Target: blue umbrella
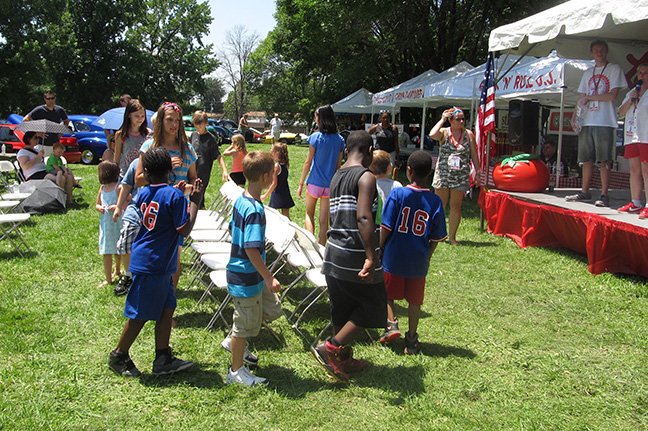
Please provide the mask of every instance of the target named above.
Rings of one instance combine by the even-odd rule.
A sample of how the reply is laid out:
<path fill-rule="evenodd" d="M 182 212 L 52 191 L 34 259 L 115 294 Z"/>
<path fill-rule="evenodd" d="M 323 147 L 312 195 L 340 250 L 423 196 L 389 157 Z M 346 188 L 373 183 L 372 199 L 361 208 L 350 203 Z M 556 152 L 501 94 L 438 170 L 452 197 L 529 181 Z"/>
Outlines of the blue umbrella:
<path fill-rule="evenodd" d="M 113 108 L 101 114 L 92 124 L 99 127 L 110 130 L 117 130 L 121 128 L 123 122 L 125 107 L 120 107 L 116 108 Z M 150 110 L 146 110 L 147 123 L 149 128 L 152 128 L 151 118 L 154 112 Z"/>

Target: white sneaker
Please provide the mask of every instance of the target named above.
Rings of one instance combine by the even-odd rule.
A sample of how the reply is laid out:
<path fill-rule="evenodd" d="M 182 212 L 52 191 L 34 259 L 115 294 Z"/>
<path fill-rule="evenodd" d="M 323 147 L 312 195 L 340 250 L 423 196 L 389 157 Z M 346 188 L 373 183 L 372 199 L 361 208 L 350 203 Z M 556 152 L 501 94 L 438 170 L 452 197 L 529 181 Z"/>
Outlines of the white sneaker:
<path fill-rule="evenodd" d="M 248 365 L 252 366 L 256 366 L 258 363 L 258 357 L 250 352 L 248 348 L 249 343 L 246 340 L 246 345 L 244 353 L 243 362 Z M 231 353 L 231 333 L 229 333 L 227 337 L 221 342 L 221 347 Z"/>
<path fill-rule="evenodd" d="M 267 379 L 255 376 L 246 366 L 243 366 L 236 371 L 234 371 L 230 368 L 226 378 L 226 385 L 235 384 L 242 384 L 248 386 L 265 385 L 269 384 Z"/>

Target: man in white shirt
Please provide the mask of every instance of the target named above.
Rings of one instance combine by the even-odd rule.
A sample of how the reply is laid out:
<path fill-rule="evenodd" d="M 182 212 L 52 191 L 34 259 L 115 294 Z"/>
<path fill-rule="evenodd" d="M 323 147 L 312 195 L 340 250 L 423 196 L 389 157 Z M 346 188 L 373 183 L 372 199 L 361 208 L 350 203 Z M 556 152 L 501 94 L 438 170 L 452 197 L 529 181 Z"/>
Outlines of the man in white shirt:
<path fill-rule="evenodd" d="M 614 103 L 620 89 L 627 85 L 623 71 L 617 64 L 612 64 L 607 61 L 608 47 L 606 42 L 602 40 L 595 40 L 590 45 L 590 52 L 595 61 L 595 66 L 584 73 L 577 91 L 582 94 L 578 101 L 584 110 L 583 119 L 583 128 L 579 134 L 578 145 L 578 162 L 582 165 L 582 190 L 578 194 L 565 197 L 567 201 L 591 201 L 590 185 L 595 163 L 600 164 L 600 172 L 602 188 L 600 197 L 594 204 L 599 207 L 609 206 L 608 188 L 609 184 L 610 167 L 614 159 L 614 146 L 617 121 Z"/>
<path fill-rule="evenodd" d="M 270 121 L 271 127 L 271 131 L 273 138 L 273 143 L 278 142 L 280 138 L 281 128 L 283 124 L 282 120 L 279 117 L 278 113 L 274 113 L 274 118 Z"/>

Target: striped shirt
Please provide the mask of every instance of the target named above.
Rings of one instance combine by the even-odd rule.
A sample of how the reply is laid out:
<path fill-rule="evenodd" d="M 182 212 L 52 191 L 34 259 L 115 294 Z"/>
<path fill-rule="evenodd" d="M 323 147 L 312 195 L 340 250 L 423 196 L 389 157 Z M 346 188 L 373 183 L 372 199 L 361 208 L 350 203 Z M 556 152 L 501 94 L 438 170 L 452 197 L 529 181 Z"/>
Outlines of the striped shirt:
<path fill-rule="evenodd" d="M 266 221 L 263 203 L 243 194 L 235 201 L 230 226 L 232 239 L 230 260 L 227 266 L 227 274 L 228 292 L 234 297 L 252 297 L 261 293 L 264 288 L 264 280 L 249 259 L 245 250 L 247 248 L 254 248 L 258 249 L 265 263 L 265 233 Z"/>
<path fill-rule="evenodd" d="M 184 180 L 184 181 L 188 182 L 188 171 L 190 166 L 195 163 L 197 159 L 197 155 L 193 146 L 188 142 L 185 151 L 185 155 L 181 166 L 173 168 L 172 176 L 171 177 L 172 185 L 175 185 Z M 148 151 L 148 149 L 152 147 L 154 141 L 151 139 L 143 143 L 140 149 L 140 153 L 144 153 Z M 169 151 L 170 156 L 180 158 L 181 156 L 181 151 Z"/>
<path fill-rule="evenodd" d="M 371 171 L 361 166 L 352 166 L 337 171 L 331 181 L 330 194 L 330 221 L 331 227 L 328 232 L 328 241 L 326 246 L 322 273 L 341 280 L 351 281 L 356 283 L 361 281 L 357 274 L 362 270 L 366 257 L 365 251 L 358 227 L 357 211 L 358 181 L 363 174 Z M 379 261 L 376 261 L 376 267 L 373 283 L 381 282 L 383 278 L 383 271 Z M 379 237 L 379 229 L 376 225 L 374 243 L 376 248 L 375 253 L 376 258 L 378 257 Z M 375 191 L 372 209 L 374 223 L 378 206 L 377 193 Z"/>

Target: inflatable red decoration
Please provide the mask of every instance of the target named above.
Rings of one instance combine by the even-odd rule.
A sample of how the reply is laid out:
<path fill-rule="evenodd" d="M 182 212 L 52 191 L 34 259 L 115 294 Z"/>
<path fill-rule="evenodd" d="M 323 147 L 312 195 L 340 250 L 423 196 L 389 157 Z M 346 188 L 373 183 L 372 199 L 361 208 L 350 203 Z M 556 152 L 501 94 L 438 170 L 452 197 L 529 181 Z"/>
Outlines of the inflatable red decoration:
<path fill-rule="evenodd" d="M 504 160 L 494 167 L 493 178 L 496 188 L 506 191 L 523 192 L 540 192 L 547 188 L 549 181 L 549 172 L 545 163 L 537 155 L 521 154 Z"/>

